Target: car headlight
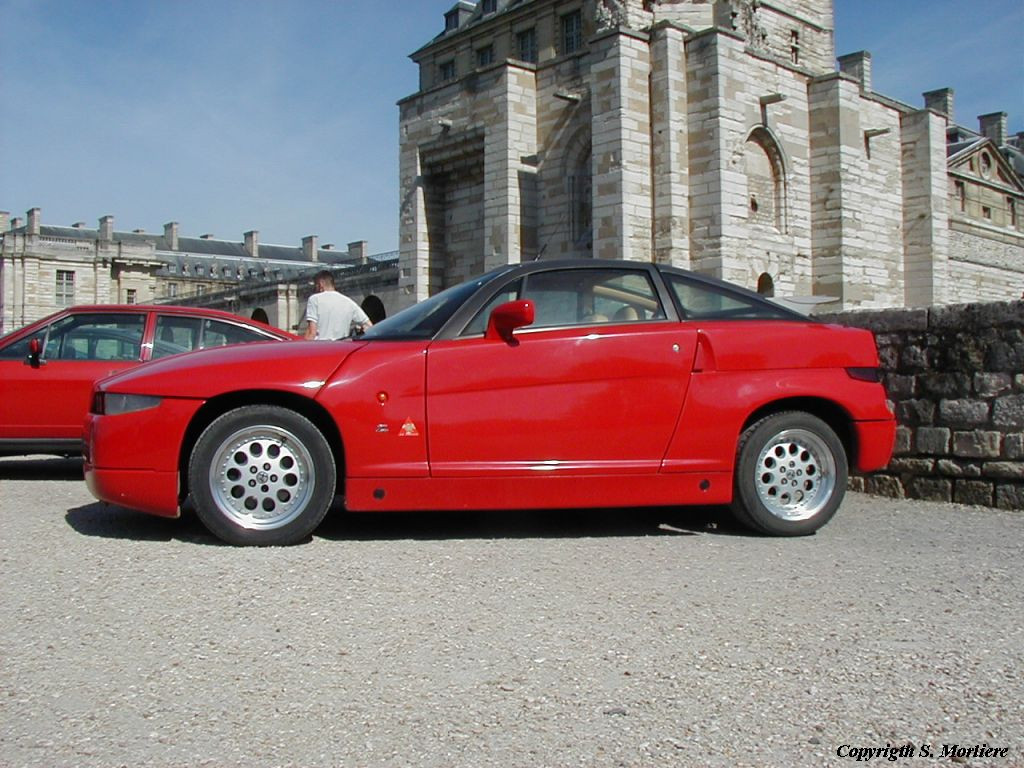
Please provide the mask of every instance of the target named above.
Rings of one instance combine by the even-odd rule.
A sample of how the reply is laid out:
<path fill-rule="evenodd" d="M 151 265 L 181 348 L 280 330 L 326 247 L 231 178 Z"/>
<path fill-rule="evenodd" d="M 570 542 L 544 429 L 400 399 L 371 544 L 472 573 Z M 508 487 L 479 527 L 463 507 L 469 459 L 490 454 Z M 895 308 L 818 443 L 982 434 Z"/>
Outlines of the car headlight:
<path fill-rule="evenodd" d="M 155 396 L 124 394 L 104 392 L 96 392 L 94 398 L 91 412 L 101 415 L 115 415 L 139 411 L 157 407 L 161 403 L 162 398 Z"/>

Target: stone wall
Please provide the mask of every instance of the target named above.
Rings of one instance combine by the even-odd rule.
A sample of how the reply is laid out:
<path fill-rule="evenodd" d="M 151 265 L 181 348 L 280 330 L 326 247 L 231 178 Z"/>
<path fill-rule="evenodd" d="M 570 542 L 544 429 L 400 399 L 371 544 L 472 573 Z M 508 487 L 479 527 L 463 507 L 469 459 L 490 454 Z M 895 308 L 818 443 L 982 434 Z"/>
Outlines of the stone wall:
<path fill-rule="evenodd" d="M 894 403 L 899 424 L 893 460 L 885 470 L 866 477 L 852 478 L 853 488 L 881 495 L 947 501 L 1024 510 L 1024 300 L 1001 303 L 973 304 L 917 309 L 846 312 L 819 318 L 874 331 L 890 400 Z"/>

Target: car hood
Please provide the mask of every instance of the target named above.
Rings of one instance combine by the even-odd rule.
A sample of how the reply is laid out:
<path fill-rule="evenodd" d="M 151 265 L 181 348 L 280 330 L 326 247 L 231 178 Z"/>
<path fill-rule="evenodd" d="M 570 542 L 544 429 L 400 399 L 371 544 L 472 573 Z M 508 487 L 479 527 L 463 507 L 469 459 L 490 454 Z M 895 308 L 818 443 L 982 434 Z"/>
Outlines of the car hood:
<path fill-rule="evenodd" d="M 204 399 L 237 390 L 248 389 L 286 391 L 313 397 L 346 359 L 368 342 L 358 341 L 296 341 L 285 344 L 271 341 L 250 343 L 191 352 L 154 361 L 98 381 L 96 387 L 102 391 L 170 397 Z"/>

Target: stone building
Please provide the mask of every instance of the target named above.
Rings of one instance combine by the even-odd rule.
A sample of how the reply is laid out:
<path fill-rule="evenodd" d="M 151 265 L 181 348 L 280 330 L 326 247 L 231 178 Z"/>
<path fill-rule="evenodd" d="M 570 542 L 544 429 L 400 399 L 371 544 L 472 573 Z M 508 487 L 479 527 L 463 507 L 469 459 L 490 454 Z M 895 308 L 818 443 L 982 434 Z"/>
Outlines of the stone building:
<path fill-rule="evenodd" d="M 0 211 L 0 334 L 7 333 L 63 307 L 78 304 L 176 303 L 215 307 L 260 319 L 283 329 L 298 329 L 315 272 L 330 268 L 343 288 L 357 289 L 350 294 L 358 301 L 368 300 L 391 310 L 397 302 L 396 277 L 385 268 L 394 263 L 394 253 L 369 256 L 366 241 L 351 242 L 345 251 L 319 244 L 316 235 L 303 238 L 301 247 L 262 244 L 256 231 L 246 232 L 242 241 L 221 240 L 207 234 L 197 238 L 180 236 L 178 222 L 167 223 L 162 234 L 115 231 L 113 216 L 102 217 L 96 229 L 79 223 L 69 226 L 43 225 L 40 208 L 31 209 L 24 220 Z"/>
<path fill-rule="evenodd" d="M 977 133 L 954 124 L 951 90 L 929 92 L 917 108 L 873 92 L 868 52 L 835 57 L 832 0 L 461 0 L 445 14 L 442 33 L 410 56 L 420 69 L 419 91 L 400 102 L 400 288 L 406 304 L 500 264 L 547 257 L 621 258 L 667 262 L 727 279 L 771 295 L 834 297 L 827 309 L 916 306 L 1020 297 L 1024 284 L 1024 241 L 1021 137 L 1006 137 L 1006 114 L 984 115 Z"/>

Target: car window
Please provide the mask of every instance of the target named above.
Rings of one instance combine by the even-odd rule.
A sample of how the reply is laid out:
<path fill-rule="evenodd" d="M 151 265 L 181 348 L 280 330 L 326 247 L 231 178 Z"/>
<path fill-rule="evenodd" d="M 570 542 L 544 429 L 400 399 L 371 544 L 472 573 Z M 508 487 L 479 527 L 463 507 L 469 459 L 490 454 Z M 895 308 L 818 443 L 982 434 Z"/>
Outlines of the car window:
<path fill-rule="evenodd" d="M 42 338 L 45 332 L 45 328 L 36 335 L 27 336 L 0 349 L 0 359 L 23 359 L 27 358 L 29 351 L 29 344 L 32 338 Z"/>
<path fill-rule="evenodd" d="M 154 335 L 154 346 L 152 354 L 153 359 L 188 351 L 197 348 L 201 333 L 201 319 L 196 317 L 158 315 Z"/>
<path fill-rule="evenodd" d="M 679 304 L 684 319 L 790 319 L 792 314 L 781 308 L 777 308 L 754 297 L 750 297 L 676 275 L 667 275 L 669 284 Z"/>
<path fill-rule="evenodd" d="M 265 341 L 270 337 L 253 329 L 226 322 L 208 319 L 203 321 L 203 336 L 201 346 L 205 348 L 258 341 Z"/>
<path fill-rule="evenodd" d="M 494 308 L 506 302 L 517 300 L 519 297 L 522 281 L 518 280 L 512 284 L 503 288 L 495 294 L 473 318 L 460 335 L 465 336 L 481 335 L 485 333 L 490 315 Z"/>
<path fill-rule="evenodd" d="M 158 315 L 154 339 L 153 359 L 192 350 L 241 343 L 266 340 L 270 337 L 256 330 L 223 321 L 196 317 L 168 315 Z"/>
<path fill-rule="evenodd" d="M 533 327 L 588 324 L 636 322 L 665 319 L 666 315 L 647 271 L 622 269 L 569 269 L 538 273 L 528 277 L 523 298 L 534 300 L 536 317 Z"/>
<path fill-rule="evenodd" d="M 139 360 L 146 316 L 141 313 L 117 314 L 75 314 L 56 321 L 33 336 L 44 339 L 43 358 L 51 360 Z M 28 338 L 23 342 L 27 353 Z"/>
<path fill-rule="evenodd" d="M 361 338 L 365 340 L 382 339 L 428 339 L 433 337 L 456 312 L 481 288 L 511 267 L 504 267 L 486 274 L 478 278 L 446 289 L 372 326 Z"/>

